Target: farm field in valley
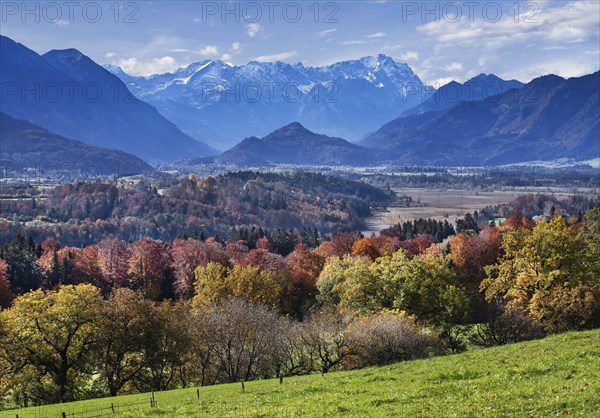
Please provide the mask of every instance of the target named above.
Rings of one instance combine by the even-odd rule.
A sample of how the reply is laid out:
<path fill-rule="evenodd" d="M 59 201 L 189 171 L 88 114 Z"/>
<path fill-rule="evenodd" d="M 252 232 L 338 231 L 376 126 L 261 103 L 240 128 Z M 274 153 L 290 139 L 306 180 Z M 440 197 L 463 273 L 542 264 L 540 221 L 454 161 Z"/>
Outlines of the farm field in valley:
<path fill-rule="evenodd" d="M 389 205 L 385 210 L 373 210 L 373 215 L 365 220 L 367 229 L 362 233 L 368 236 L 373 233 L 378 233 L 383 229 L 396 224 L 421 218 L 425 219 L 430 218 L 438 220 L 447 219 L 450 223 L 470 212 L 478 211 L 487 206 L 509 203 L 520 196 L 529 193 L 539 193 L 552 194 L 558 198 L 563 199 L 574 194 L 590 195 L 591 190 L 580 189 L 570 193 L 560 189 L 555 190 L 546 188 L 517 188 L 509 190 L 486 191 L 446 189 L 406 188 L 393 188 L 399 199 L 403 196 L 409 196 L 413 199 L 409 207 L 405 203 Z"/>

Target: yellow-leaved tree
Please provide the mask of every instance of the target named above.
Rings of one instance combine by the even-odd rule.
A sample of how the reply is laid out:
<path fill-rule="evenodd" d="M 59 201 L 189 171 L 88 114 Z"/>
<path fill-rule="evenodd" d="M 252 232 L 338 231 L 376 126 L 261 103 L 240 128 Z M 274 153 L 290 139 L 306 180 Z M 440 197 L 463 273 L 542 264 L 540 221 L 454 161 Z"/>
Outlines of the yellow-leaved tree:
<path fill-rule="evenodd" d="M 321 273 L 317 286 L 320 293 L 317 299 L 324 305 L 337 305 L 362 315 L 393 309 L 404 311 L 422 320 L 438 324 L 461 322 L 468 318 L 468 297 L 465 289 L 459 283 L 455 273 L 451 270 L 450 257 L 432 254 L 425 254 L 409 259 L 404 250 L 399 250 L 391 256 L 380 257 L 373 264 L 360 257 L 346 257 L 342 259 L 332 257 Z"/>
<path fill-rule="evenodd" d="M 487 278 L 482 282 L 481 287 L 489 301 L 499 298 L 526 311 L 534 318 L 542 322 L 549 331 L 587 328 L 594 325 L 598 319 L 598 283 L 593 271 L 588 268 L 591 254 L 584 244 L 579 231 L 568 225 L 565 219 L 558 214 L 552 220 L 539 222 L 532 230 L 522 229 L 508 233 L 504 238 L 502 245 L 504 255 L 497 264 L 486 267 Z"/>
<path fill-rule="evenodd" d="M 93 371 L 91 354 L 96 336 L 98 312 L 102 304 L 100 289 L 88 284 L 76 286 L 64 286 L 52 291 L 35 290 L 15 299 L 11 308 L 0 313 L 3 331 L 0 343 L 0 354 L 9 370 L 11 380 L 8 384 L 10 390 L 26 404 L 32 402 L 62 402 L 79 398 L 79 392 Z"/>
<path fill-rule="evenodd" d="M 199 266 L 195 271 L 195 295 L 191 303 L 197 306 L 230 297 L 240 297 L 252 302 L 259 302 L 273 307 L 278 304 L 281 291 L 281 285 L 265 271 L 258 268 L 238 265 L 232 268 L 225 267 L 220 264 L 211 262 L 204 266 Z"/>

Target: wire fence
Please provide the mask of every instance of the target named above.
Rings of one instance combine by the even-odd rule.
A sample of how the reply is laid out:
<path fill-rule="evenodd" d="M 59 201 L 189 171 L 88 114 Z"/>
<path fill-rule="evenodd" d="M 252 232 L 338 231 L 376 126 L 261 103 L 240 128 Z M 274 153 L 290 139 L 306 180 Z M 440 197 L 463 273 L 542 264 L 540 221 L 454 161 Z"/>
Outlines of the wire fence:
<path fill-rule="evenodd" d="M 116 416 L 146 407 L 150 408 L 158 406 L 158 402 L 154 398 L 153 394 L 149 401 L 130 403 L 110 403 L 109 406 L 77 411 L 75 410 L 56 412 L 42 412 L 42 409 L 36 410 L 36 409 L 25 412 L 21 412 L 23 408 L 17 408 L 0 410 L 0 417 L 5 418 L 66 418 L 94 418 L 101 417 Z"/>
<path fill-rule="evenodd" d="M 83 409 L 83 405 L 42 405 L 34 407 L 27 407 L 0 409 L 0 418 L 85 418 L 108 417 L 118 417 L 124 414 L 131 416 L 145 416 L 152 413 L 152 409 L 159 406 L 159 402 L 155 397 L 154 391 L 146 401 L 119 403 L 99 400 L 92 405 L 88 405 L 89 409 Z M 161 399 L 160 407 L 164 409 L 185 407 L 189 407 L 193 417 L 202 417 L 211 418 L 215 416 L 233 415 L 242 418 L 256 416 L 256 404 L 248 405 L 243 403 L 228 405 L 213 398 L 204 399 L 201 395 L 201 387 L 189 388 L 185 393 L 174 397 L 156 392 Z M 287 405 L 263 405 L 264 416 L 275 416 L 284 418 L 297 416 L 297 411 Z M 241 394 L 247 391 L 250 382 L 241 382 Z M 158 410 L 157 415 L 174 416 L 166 414 L 165 410 Z M 279 379 L 279 385 L 283 384 L 283 379 Z M 260 399 L 255 396 L 255 403 Z"/>
<path fill-rule="evenodd" d="M 108 407 L 68 413 L 63 412 L 61 418 L 91 418 L 108 416 L 115 415 L 125 412 L 128 412 L 137 407 L 145 405 L 149 405 L 151 407 L 158 406 L 155 400 L 151 398 L 150 403 L 146 402 L 142 402 L 122 404 L 115 404 L 113 403 Z"/>
<path fill-rule="evenodd" d="M 92 405 L 88 405 L 89 409 L 80 409 L 83 405 L 72 404 L 54 405 L 43 405 L 32 407 L 24 407 L 0 409 L 0 418 L 82 418 L 115 417 L 133 413 L 137 416 L 150 413 L 153 408 L 159 408 L 159 402 L 154 395 L 162 396 L 161 392 L 152 391 L 146 401 L 119 403 L 99 400 Z M 203 399 L 200 387 L 186 389 L 186 393 L 173 397 L 166 395 L 161 399 L 160 406 L 163 408 L 187 406 L 194 406 L 194 417 L 209 417 L 226 415 L 225 405 L 221 403 Z M 276 405 L 268 416 L 291 417 L 295 415 Z M 243 417 L 254 416 L 244 405 L 235 405 L 234 410 L 237 416 Z M 241 382 L 241 391 L 245 393 L 248 382 Z M 282 384 L 282 378 L 278 384 Z M 224 411 L 219 411 L 222 407 Z"/>

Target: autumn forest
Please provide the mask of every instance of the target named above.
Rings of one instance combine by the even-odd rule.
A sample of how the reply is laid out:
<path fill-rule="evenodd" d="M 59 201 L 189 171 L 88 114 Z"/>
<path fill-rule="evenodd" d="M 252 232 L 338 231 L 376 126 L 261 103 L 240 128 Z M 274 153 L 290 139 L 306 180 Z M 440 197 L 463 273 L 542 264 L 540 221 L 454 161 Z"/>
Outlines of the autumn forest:
<path fill-rule="evenodd" d="M 2 203 L 2 214 L 7 231 L 0 252 L 0 383 L 3 406 L 26 406 L 138 392 L 354 369 L 539 338 L 551 333 L 600 327 L 600 208 L 590 199 L 559 200 L 547 195 L 526 195 L 512 202 L 465 215 L 454 224 L 433 219 L 404 222 L 367 237 L 358 232 L 374 201 L 384 205 L 396 196 L 393 192 L 353 181 L 303 173 L 288 175 L 243 172 L 201 179 L 195 176 L 149 184 L 78 183 L 41 191 L 30 186 L 3 191 L 4 195 L 22 196 Z M 507 216 L 500 224 L 493 220 L 499 213 Z"/>

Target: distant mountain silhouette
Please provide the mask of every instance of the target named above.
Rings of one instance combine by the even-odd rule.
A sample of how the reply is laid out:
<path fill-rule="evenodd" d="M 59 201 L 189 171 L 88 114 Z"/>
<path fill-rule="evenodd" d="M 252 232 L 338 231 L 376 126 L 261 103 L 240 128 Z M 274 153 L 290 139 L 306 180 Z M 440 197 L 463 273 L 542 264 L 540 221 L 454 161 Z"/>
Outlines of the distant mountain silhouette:
<path fill-rule="evenodd" d="M 68 139 L 25 121 L 15 119 L 0 111 L 0 169 L 11 171 L 18 171 L 28 168 L 34 168 L 39 169 L 43 172 L 59 170 L 68 171 L 75 175 L 130 175 L 153 171 L 152 167 L 139 158 L 125 152 L 111 149 L 95 147 L 75 140 Z"/>
<path fill-rule="evenodd" d="M 512 80 L 506 81 L 492 74 L 481 74 L 461 84 L 457 82 L 453 81 L 441 87 L 424 102 L 417 106 L 402 113 L 401 116 L 408 116 L 430 112 L 438 112 L 446 109 L 461 101 L 478 101 L 493 97 L 512 89 L 520 89 L 524 84 L 516 80 Z"/>
<path fill-rule="evenodd" d="M 552 160 L 563 158 L 582 160 L 600 157 L 600 71 L 590 75 L 566 80 L 554 75 L 537 78 L 518 90 L 511 90 L 489 99 L 471 102 L 462 101 L 445 110 L 398 118 L 386 124 L 363 141 L 363 145 L 377 150 L 379 159 L 387 161 L 440 164 L 503 164 L 539 160 Z"/>
<path fill-rule="evenodd" d="M 134 97 L 120 79 L 77 50 L 69 49 L 60 51 L 54 50 L 42 56 L 4 36 L 0 36 L 0 54 L 2 58 L 0 69 L 3 92 L 2 111 L 12 116 L 41 126 L 65 137 L 75 138 L 91 145 L 119 149 L 136 155 L 150 161 L 166 161 L 185 156 L 201 156 L 217 154 L 213 149 L 181 132 L 175 125 L 167 120 L 148 104 Z"/>
<path fill-rule="evenodd" d="M 241 164 L 258 163 L 325 164 L 336 164 L 353 165 L 368 164 L 370 160 L 370 154 L 367 150 L 340 138 L 331 137 L 314 133 L 306 129 L 299 123 L 295 122 L 281 128 L 262 138 L 252 137 L 244 139 L 241 143 L 216 158 L 215 162 L 226 163 L 237 163 Z"/>

